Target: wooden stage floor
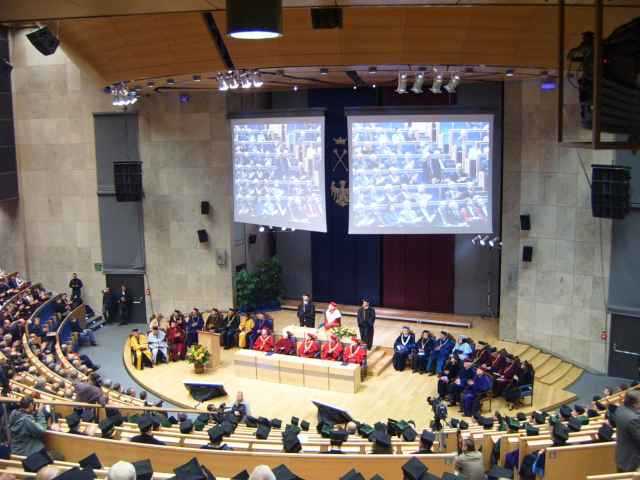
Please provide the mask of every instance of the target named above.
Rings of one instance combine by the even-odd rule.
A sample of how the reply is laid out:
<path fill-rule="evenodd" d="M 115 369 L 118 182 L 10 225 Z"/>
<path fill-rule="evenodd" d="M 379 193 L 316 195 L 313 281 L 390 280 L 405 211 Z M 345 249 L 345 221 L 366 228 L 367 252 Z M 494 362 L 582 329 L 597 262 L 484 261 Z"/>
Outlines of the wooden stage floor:
<path fill-rule="evenodd" d="M 206 381 L 222 383 L 230 396 L 216 400 L 212 403 L 233 402 L 237 390 L 242 390 L 253 414 L 288 421 L 292 415 L 315 422 L 316 410 L 311 401 L 316 400 L 335 405 L 345 409 L 356 419 L 367 422 L 373 422 L 389 418 L 415 420 L 418 427 L 427 426 L 433 415 L 426 401 L 426 396 L 433 396 L 436 391 L 436 377 L 416 374 L 408 370 L 397 372 L 390 366 L 378 376 L 368 377 L 357 394 L 338 393 L 235 377 L 232 363 L 233 351 L 222 350 L 222 365 L 213 371 L 209 370 L 198 376 L 186 361 L 167 364 L 139 371 L 132 368 L 129 354 L 123 354 L 125 366 L 134 380 L 144 388 L 177 406 L 192 408 L 198 404 L 192 399 L 183 384 L 183 380 L 196 378 Z M 472 328 L 450 328 L 451 333 L 464 333 L 478 340 L 484 340 L 495 344 L 497 340 L 497 319 L 482 319 L 475 317 Z M 569 394 L 565 391 L 537 383 L 535 390 L 534 406 L 523 410 L 528 411 L 569 400 Z M 397 321 L 379 320 L 376 324 L 375 344 L 387 348 L 391 347 L 403 323 Z M 295 312 L 284 310 L 272 313 L 275 320 L 275 327 L 278 332 L 284 327 L 297 321 Z M 492 409 L 503 409 L 506 405 L 500 400 L 494 400 Z M 355 327 L 355 317 L 345 317 L 344 325 Z M 460 416 L 451 409 L 450 416 Z M 205 405 L 197 407 L 204 409 Z"/>

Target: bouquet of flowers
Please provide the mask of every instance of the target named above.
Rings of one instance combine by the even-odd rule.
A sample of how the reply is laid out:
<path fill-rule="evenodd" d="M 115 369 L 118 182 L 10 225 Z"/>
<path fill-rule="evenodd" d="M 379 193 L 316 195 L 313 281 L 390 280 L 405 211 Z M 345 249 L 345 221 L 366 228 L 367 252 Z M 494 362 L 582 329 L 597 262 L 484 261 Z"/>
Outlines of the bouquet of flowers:
<path fill-rule="evenodd" d="M 203 345 L 197 344 L 193 344 L 188 350 L 186 354 L 186 358 L 189 363 L 197 367 L 206 365 L 209 361 L 210 357 L 210 353 Z"/>
<path fill-rule="evenodd" d="M 348 327 L 340 326 L 331 329 L 331 332 L 335 335 L 341 340 L 344 338 L 350 338 L 354 336 L 357 336 L 356 332 L 352 329 Z"/>

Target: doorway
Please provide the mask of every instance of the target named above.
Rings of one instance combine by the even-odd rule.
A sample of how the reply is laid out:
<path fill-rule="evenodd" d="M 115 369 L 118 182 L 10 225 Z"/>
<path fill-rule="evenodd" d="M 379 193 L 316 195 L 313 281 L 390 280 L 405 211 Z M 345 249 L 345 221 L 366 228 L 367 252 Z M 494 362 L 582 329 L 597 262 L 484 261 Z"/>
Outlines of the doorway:
<path fill-rule="evenodd" d="M 637 380 L 640 375 L 640 318 L 633 317 L 625 315 L 612 314 L 611 323 L 608 375 L 612 376 L 632 379 Z"/>
<path fill-rule="evenodd" d="M 144 283 L 144 274 L 106 274 L 106 280 L 107 286 L 116 296 L 120 289 L 121 285 L 125 285 L 131 298 L 131 302 L 129 314 L 129 323 L 146 323 L 145 281 Z"/>

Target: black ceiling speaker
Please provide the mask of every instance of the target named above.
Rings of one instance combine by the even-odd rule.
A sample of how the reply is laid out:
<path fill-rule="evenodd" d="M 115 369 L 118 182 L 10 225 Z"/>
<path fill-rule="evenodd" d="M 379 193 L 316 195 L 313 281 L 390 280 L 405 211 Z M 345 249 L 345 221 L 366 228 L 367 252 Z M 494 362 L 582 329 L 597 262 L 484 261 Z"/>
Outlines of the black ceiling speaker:
<path fill-rule="evenodd" d="M 523 246 L 522 255 L 522 261 L 525 262 L 531 262 L 532 260 L 533 251 L 533 247 L 531 246 Z"/>
<path fill-rule="evenodd" d="M 208 215 L 210 212 L 210 203 L 207 201 L 202 201 L 200 206 L 201 208 L 201 214 L 204 215 Z"/>
<path fill-rule="evenodd" d="M 313 29 L 331 29 L 342 28 L 342 8 L 338 7 L 328 7 L 326 8 L 312 8 L 311 11 L 312 25 Z"/>
<path fill-rule="evenodd" d="M 143 195 L 141 162 L 113 162 L 114 172 L 114 179 L 116 199 L 119 202 L 136 202 L 141 201 Z"/>
<path fill-rule="evenodd" d="M 204 243 L 208 242 L 208 234 L 206 230 L 202 229 L 203 230 L 197 230 L 197 233 L 198 239 L 200 243 Z"/>
<path fill-rule="evenodd" d="M 46 56 L 53 54 L 56 50 L 59 44 L 59 41 L 47 27 L 43 27 L 27 35 L 27 37 L 34 47 L 41 53 Z"/>
<path fill-rule="evenodd" d="M 227 27 L 227 34 L 234 38 L 252 40 L 275 38 L 282 36 L 282 0 L 226 0 Z"/>
<path fill-rule="evenodd" d="M 520 215 L 520 229 L 524 231 L 527 231 L 531 229 L 530 215 L 528 214 L 523 214 L 525 215 Z"/>

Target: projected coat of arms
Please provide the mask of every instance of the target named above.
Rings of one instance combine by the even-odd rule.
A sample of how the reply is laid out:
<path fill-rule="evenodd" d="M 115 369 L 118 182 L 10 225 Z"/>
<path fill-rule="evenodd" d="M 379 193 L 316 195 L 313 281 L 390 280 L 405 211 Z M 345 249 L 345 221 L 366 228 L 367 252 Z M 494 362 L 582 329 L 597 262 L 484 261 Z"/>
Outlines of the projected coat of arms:
<path fill-rule="evenodd" d="M 345 172 L 349 172 L 348 163 L 348 151 L 346 147 L 347 139 L 342 137 L 333 138 L 334 146 L 335 146 L 332 151 L 334 158 L 332 172 L 335 172 L 339 166 L 343 168 Z M 349 188 L 346 180 L 331 181 L 330 192 L 332 198 L 339 207 L 346 207 L 349 203 Z"/>

